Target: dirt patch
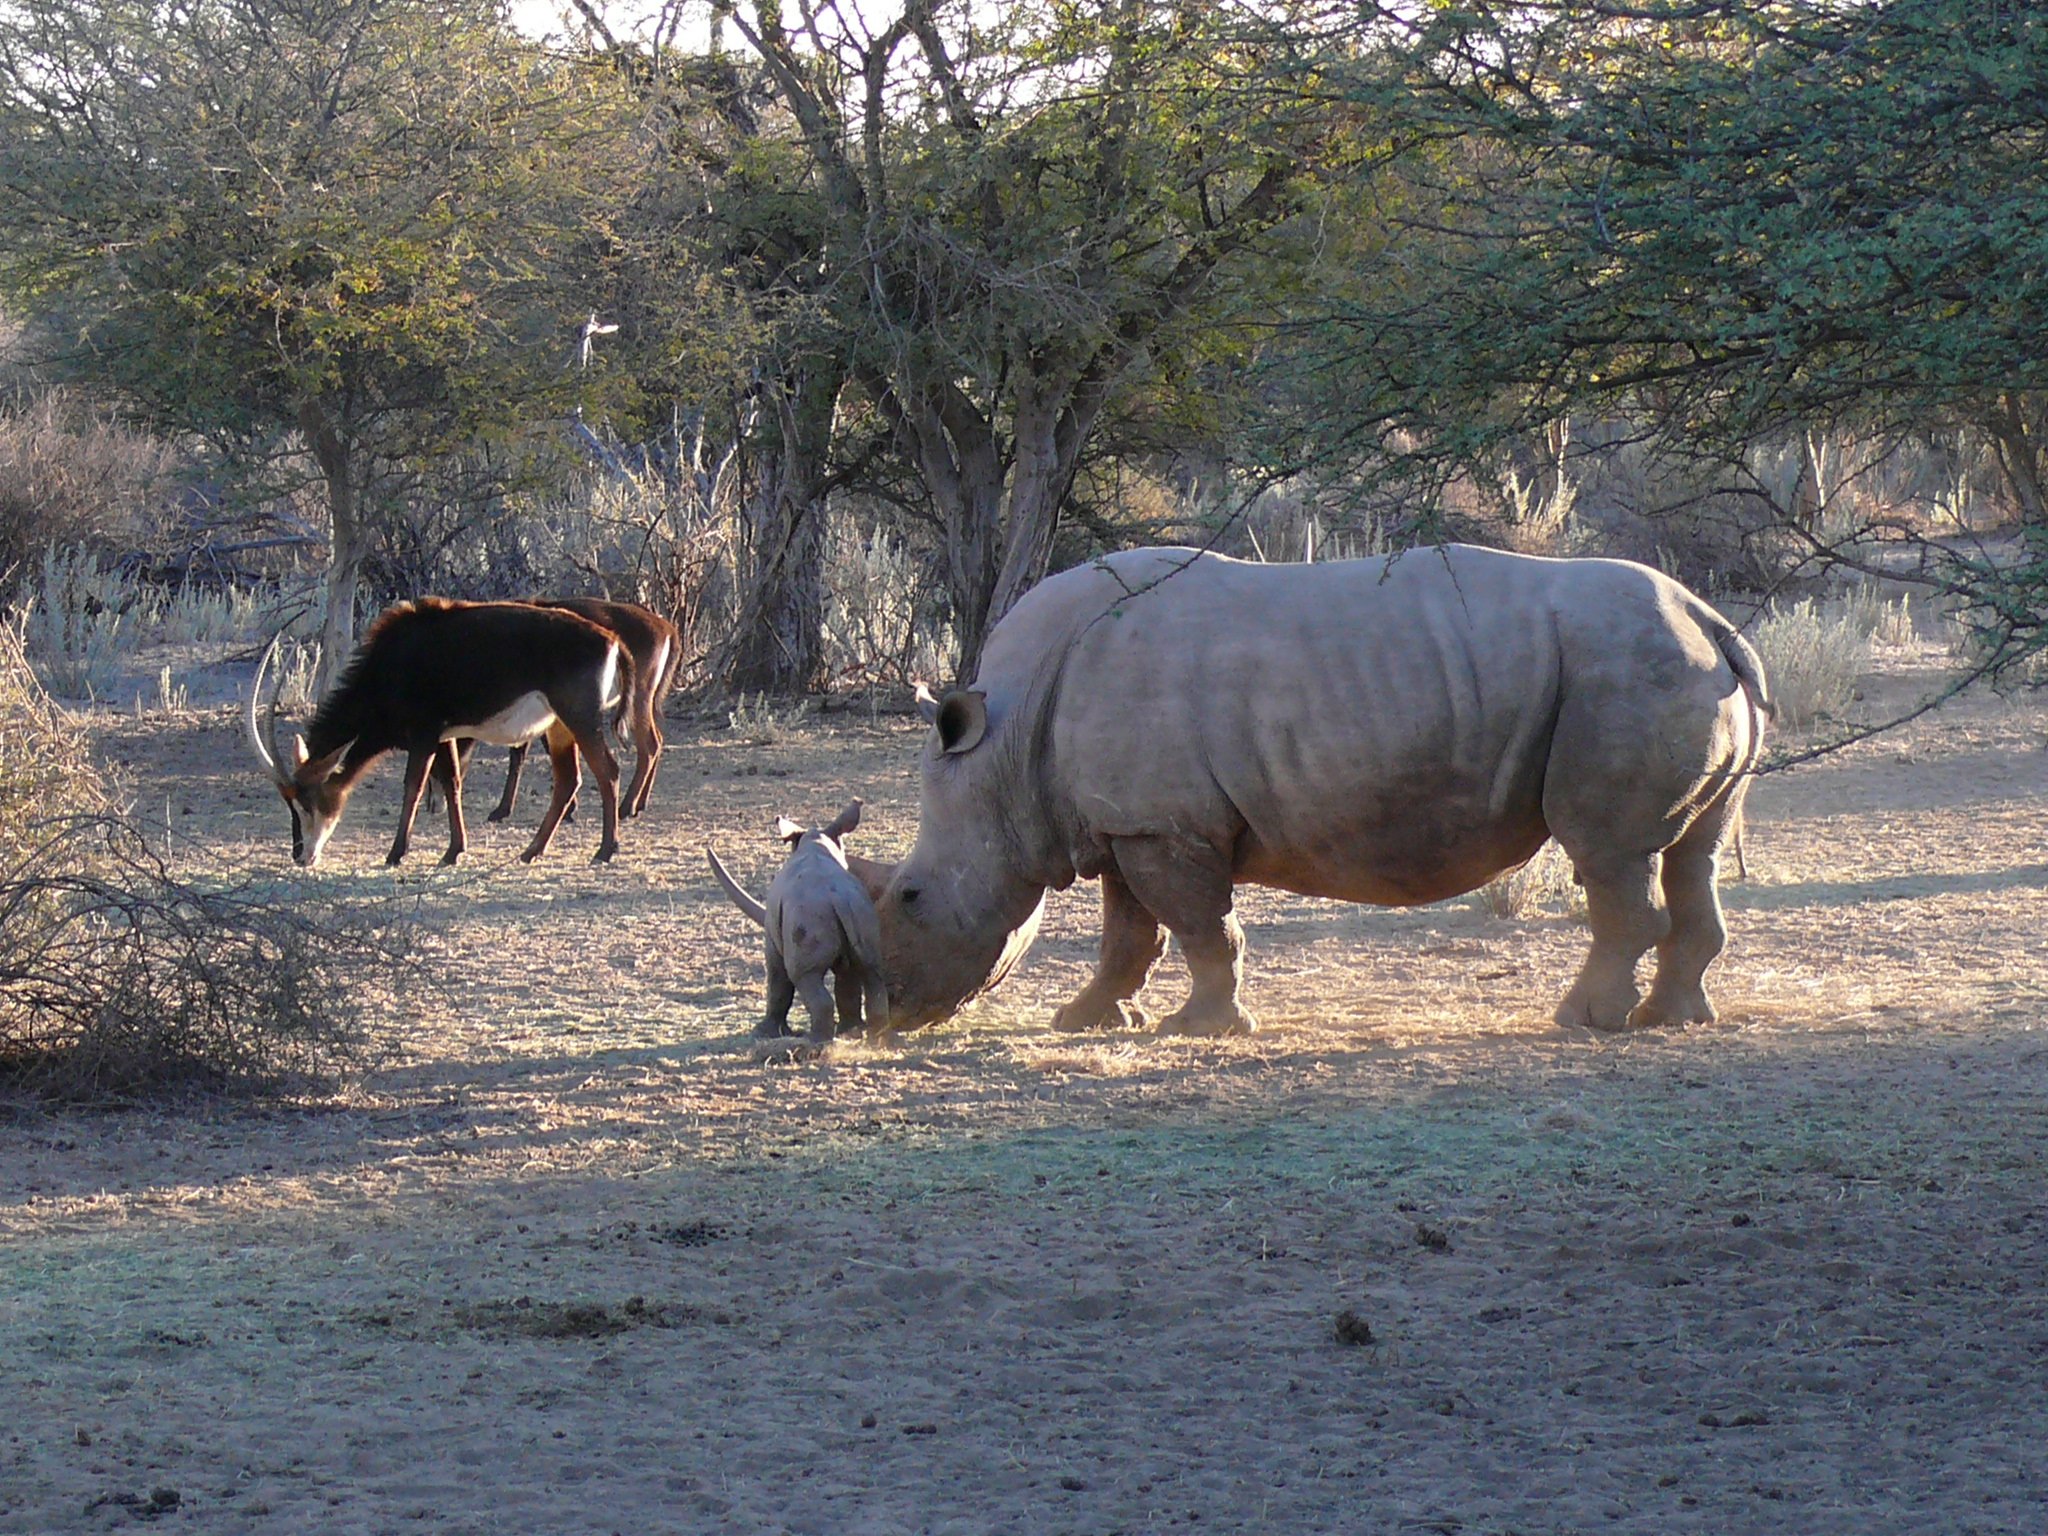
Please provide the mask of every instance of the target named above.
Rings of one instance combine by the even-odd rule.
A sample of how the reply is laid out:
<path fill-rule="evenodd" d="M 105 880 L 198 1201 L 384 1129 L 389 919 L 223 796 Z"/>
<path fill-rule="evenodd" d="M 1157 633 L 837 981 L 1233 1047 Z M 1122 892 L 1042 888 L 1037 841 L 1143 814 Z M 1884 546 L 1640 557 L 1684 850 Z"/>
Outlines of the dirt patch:
<path fill-rule="evenodd" d="M 488 1301 L 460 1306 L 451 1310 L 454 1324 L 493 1338 L 576 1339 L 600 1339 L 642 1328 L 673 1329 L 698 1320 L 704 1315 L 687 1304 L 652 1302 L 634 1296 L 615 1306 L 600 1302 L 537 1301 L 525 1295 L 509 1301 Z"/>
<path fill-rule="evenodd" d="M 1584 929 L 1563 910 L 1504 921 L 1467 900 L 1402 913 L 1245 892 L 1254 1037 L 1224 1042 L 1053 1034 L 1048 1018 L 1088 975 L 1098 930 L 1091 886 L 1053 898 L 1041 943 L 1001 990 L 951 1024 L 887 1045 L 842 1041 L 813 1061 L 756 1062 L 760 940 L 703 869 L 707 840 L 758 890 L 781 858 L 773 817 L 815 821 L 861 795 L 860 852 L 893 857 L 915 831 L 914 723 L 812 720 L 766 747 L 678 724 L 646 817 L 627 824 L 616 864 L 591 868 L 595 823 L 571 822 L 540 865 L 519 865 L 539 795 L 506 827 L 471 819 L 474 853 L 461 869 L 382 868 L 398 794 L 393 769 L 363 786 L 323 873 L 290 874 L 284 808 L 243 759 L 234 713 L 100 717 L 95 729 L 178 868 L 389 893 L 428 917 L 445 991 L 371 998 L 403 1057 L 341 1105 L 16 1117 L 0 1122 L 0 1339 L 14 1403 L 0 1456 L 7 1529 L 445 1530 L 1074 1531 L 1257 1530 L 2034 1532 L 2048 1491 L 2039 1369 L 2048 1355 L 2048 817 L 2048 709 L 1975 696 L 1904 731 L 1759 785 L 1750 810 L 1750 882 L 1727 887 L 1732 946 L 1711 974 L 1719 1024 L 1608 1040 L 1556 1031 L 1548 1014 L 1583 954 Z M 1864 685 L 1873 714 L 1930 685 L 1929 656 L 1899 655 Z M 1145 1003 L 1163 1015 L 1186 984 L 1170 954 Z M 483 763 L 470 795 L 479 811 L 499 787 Z"/>

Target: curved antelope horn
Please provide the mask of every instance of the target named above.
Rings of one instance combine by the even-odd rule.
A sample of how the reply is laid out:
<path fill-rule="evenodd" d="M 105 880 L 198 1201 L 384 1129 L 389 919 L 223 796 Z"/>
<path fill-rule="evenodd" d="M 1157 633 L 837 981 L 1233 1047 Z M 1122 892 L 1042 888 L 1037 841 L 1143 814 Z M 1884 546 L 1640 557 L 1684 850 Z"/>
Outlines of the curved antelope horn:
<path fill-rule="evenodd" d="M 283 637 L 281 631 L 270 643 L 259 663 L 246 704 L 245 721 L 251 746 L 271 777 L 281 785 L 291 783 L 291 776 L 283 765 L 283 757 L 277 746 L 276 738 L 278 703 L 277 695 L 282 689 L 282 678 L 278 679 L 270 701 L 266 724 L 259 729 L 257 713 L 265 675 L 270 668 Z"/>
<path fill-rule="evenodd" d="M 730 873 L 714 851 L 707 845 L 705 852 L 714 875 L 740 910 L 759 925 L 765 927 L 767 915 L 765 905 L 745 890 Z"/>

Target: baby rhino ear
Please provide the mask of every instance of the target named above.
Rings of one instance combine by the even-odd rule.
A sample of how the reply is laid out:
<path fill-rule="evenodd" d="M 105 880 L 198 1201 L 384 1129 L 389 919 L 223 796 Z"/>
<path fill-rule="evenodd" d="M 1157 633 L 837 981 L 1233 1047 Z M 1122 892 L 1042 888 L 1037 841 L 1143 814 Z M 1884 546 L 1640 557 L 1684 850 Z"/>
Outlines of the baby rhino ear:
<path fill-rule="evenodd" d="M 844 837 L 859 826 L 862 802 L 856 798 L 829 824 L 821 830 L 824 835 L 836 841 L 842 841 Z"/>
<path fill-rule="evenodd" d="M 806 829 L 785 816 L 776 818 L 776 836 L 780 839 L 793 844 L 800 840 Z"/>

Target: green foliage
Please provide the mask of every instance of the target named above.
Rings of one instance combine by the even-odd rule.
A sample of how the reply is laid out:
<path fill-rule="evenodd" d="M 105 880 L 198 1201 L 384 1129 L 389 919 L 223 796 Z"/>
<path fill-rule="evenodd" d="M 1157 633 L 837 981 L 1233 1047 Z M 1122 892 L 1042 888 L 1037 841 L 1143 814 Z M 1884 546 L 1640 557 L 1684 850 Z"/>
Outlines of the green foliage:
<path fill-rule="evenodd" d="M 611 183 L 604 151 L 618 142 L 601 74 L 564 67 L 503 31 L 493 6 L 220 0 L 169 9 L 119 0 L 32 0 L 0 19 L 0 188 L 12 210 L 0 238 L 0 292 L 76 337 L 69 364 L 177 427 L 237 436 L 296 424 L 302 402 L 322 399 L 362 423 L 396 410 L 468 433 L 503 419 L 490 401 L 515 385 L 523 396 L 560 375 L 586 297 L 550 284 Z"/>
<path fill-rule="evenodd" d="M 1297 313 L 1287 344 L 1268 350 L 1272 458 L 1435 489 L 1463 475 L 1497 485 L 1534 435 L 1567 419 L 1613 423 L 1678 455 L 1736 466 L 1760 439 L 1843 421 L 1882 431 L 1975 422 L 1994 437 L 2016 501 L 2032 523 L 2045 520 L 2039 394 L 2048 381 L 2039 339 L 2048 311 L 2048 12 L 2033 6 L 1941 0 L 1854 4 L 1822 0 L 1649 0 L 1642 4 L 1491 3 L 1479 0 L 1371 31 L 1347 72 L 1346 99 L 1361 121 L 1391 125 L 1393 151 L 1373 168 L 1372 205 L 1384 216 L 1384 242 Z M 1989 574 L 1946 560 L 1937 579 L 1978 591 L 2009 641 L 2048 605 L 2048 590 L 2013 569 Z"/>
<path fill-rule="evenodd" d="M 1896 413 L 2040 376 L 2030 322 L 2048 301 L 2048 219 L 2043 210 L 2041 91 L 2048 86 L 2048 19 L 2036 10 L 1944 0 L 1899 0 L 1887 5 L 1653 2 L 1644 6 L 1480 5 L 1430 11 L 1404 43 L 1368 54 L 1352 80 L 1360 111 L 1409 123 L 1410 148 L 1389 166 L 1384 203 L 1402 237 L 1346 297 L 1319 340 L 1364 388 L 1331 426 L 1412 431 L 1431 452 L 1468 457 L 1574 409 L 1649 413 L 1700 441 L 1741 444 L 1759 432 L 1881 402 Z"/>
<path fill-rule="evenodd" d="M 831 41 L 815 50 L 783 30 L 778 5 L 740 7 L 733 19 L 773 82 L 806 162 L 808 198 L 777 205 L 817 220 L 797 241 L 819 279 L 805 290 L 830 323 L 831 344 L 904 461 L 914 468 L 942 531 L 952 615 L 970 669 L 987 625 L 1046 570 L 1058 519 L 1098 429 L 1141 400 L 1155 419 L 1203 420 L 1204 404 L 1225 396 L 1248 345 L 1243 327 L 1272 300 L 1244 271 L 1346 163 L 1326 106 L 1296 89 L 1324 44 L 1296 5 L 1261 11 L 1131 2 L 1104 8 L 1025 5 L 997 12 L 962 4 L 905 6 L 892 22 L 829 3 L 814 10 L 810 31 Z"/>

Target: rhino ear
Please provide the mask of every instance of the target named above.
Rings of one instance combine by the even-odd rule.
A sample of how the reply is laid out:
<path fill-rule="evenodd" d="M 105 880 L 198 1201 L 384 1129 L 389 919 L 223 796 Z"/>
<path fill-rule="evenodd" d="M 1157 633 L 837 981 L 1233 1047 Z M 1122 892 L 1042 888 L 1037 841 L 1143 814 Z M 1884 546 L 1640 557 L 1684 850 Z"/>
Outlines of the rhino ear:
<path fill-rule="evenodd" d="M 980 743 L 987 729 L 986 695 L 978 690 L 952 690 L 939 702 L 934 722 L 943 754 L 967 753 Z"/>
<path fill-rule="evenodd" d="M 776 822 L 776 837 L 792 844 L 801 839 L 806 829 L 785 816 L 780 816 Z"/>
<path fill-rule="evenodd" d="M 846 857 L 847 868 L 860 882 L 867 892 L 869 899 L 879 907 L 883 896 L 895 872 L 897 866 L 893 863 L 868 859 L 849 853 Z"/>
<path fill-rule="evenodd" d="M 928 725 L 936 722 L 940 706 L 939 700 L 934 696 L 927 685 L 920 681 L 915 685 L 914 696 L 915 704 L 920 715 Z"/>
<path fill-rule="evenodd" d="M 829 824 L 822 829 L 823 833 L 835 841 L 840 841 L 859 826 L 862 802 L 856 798 Z"/>

